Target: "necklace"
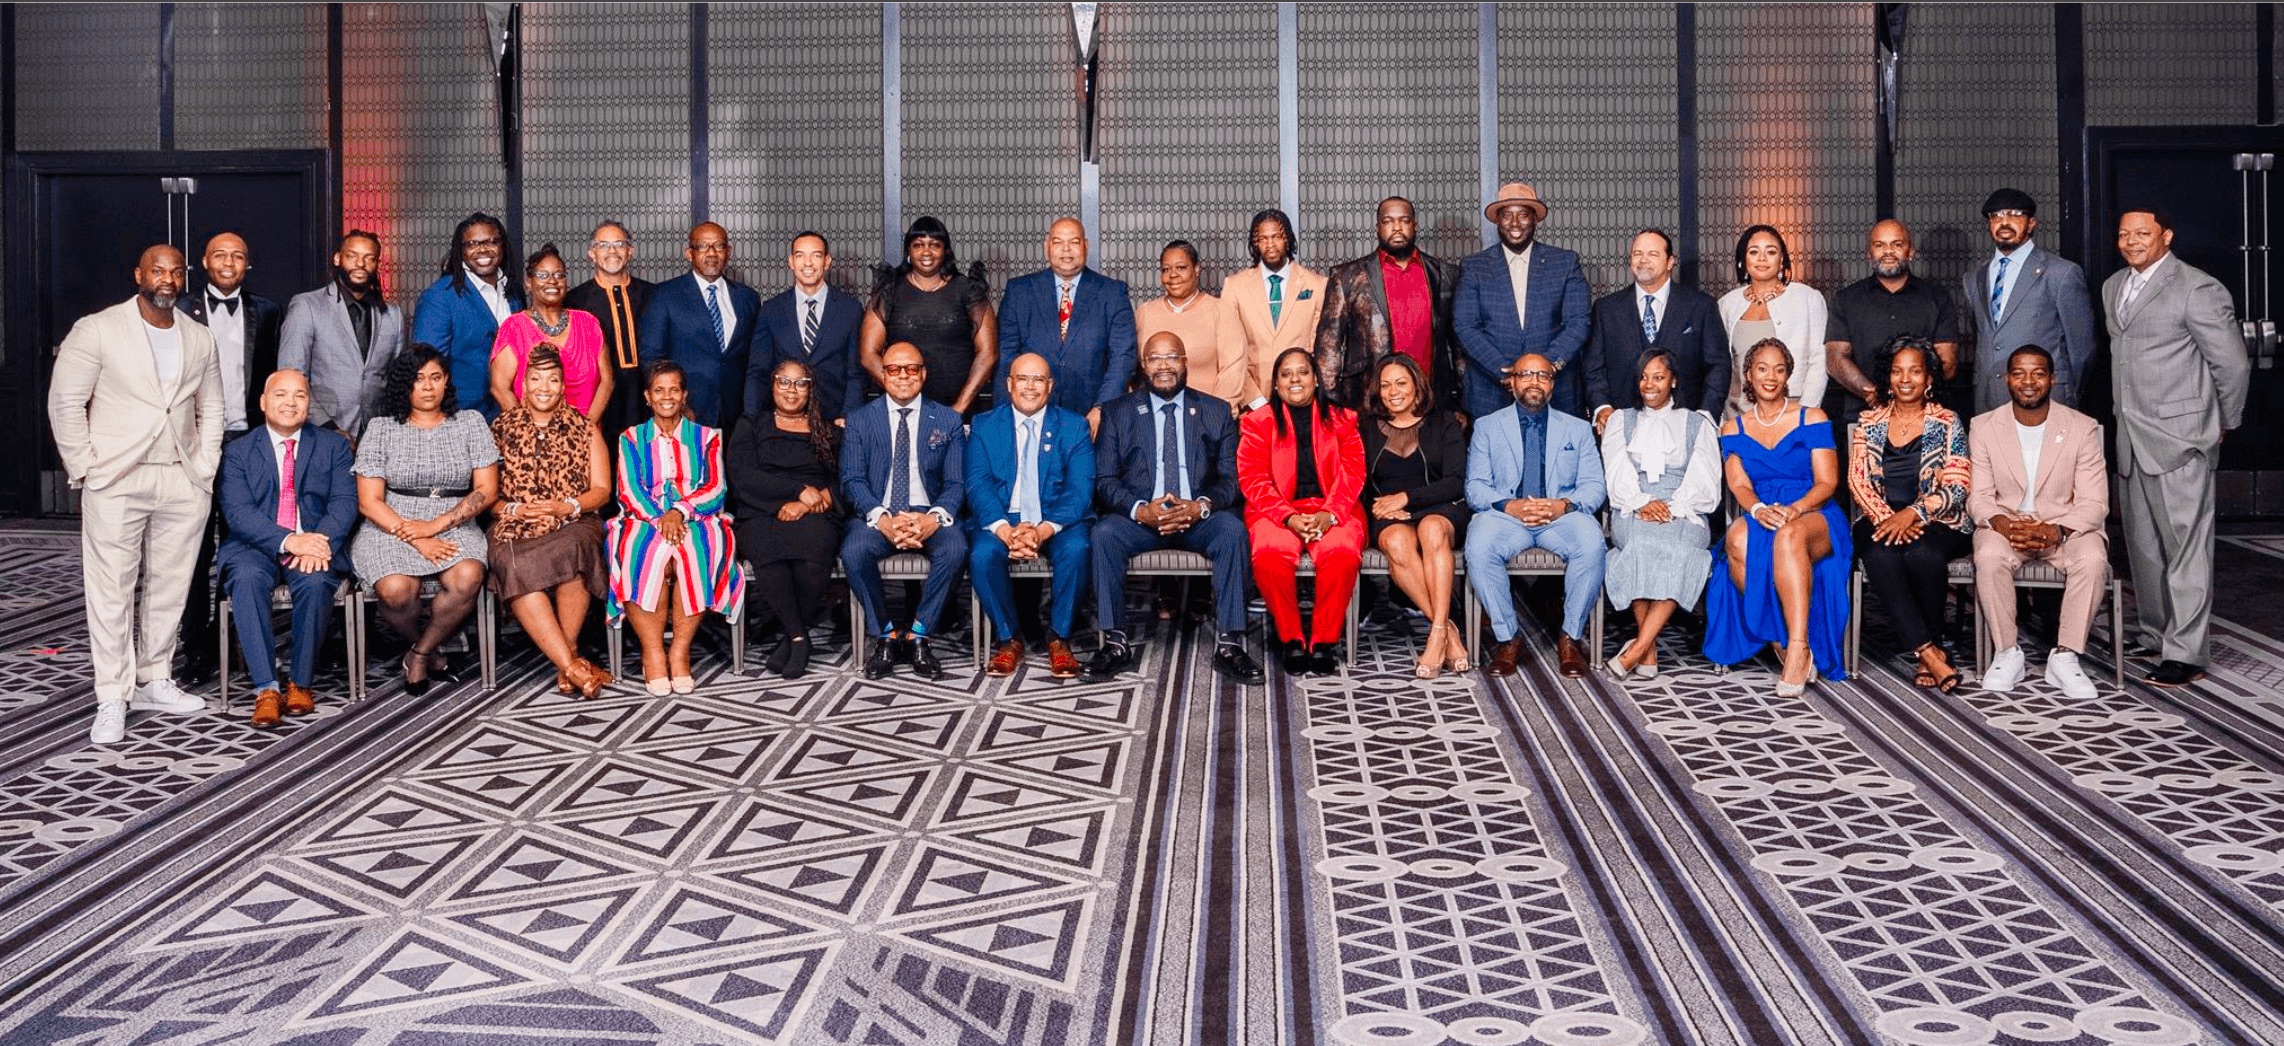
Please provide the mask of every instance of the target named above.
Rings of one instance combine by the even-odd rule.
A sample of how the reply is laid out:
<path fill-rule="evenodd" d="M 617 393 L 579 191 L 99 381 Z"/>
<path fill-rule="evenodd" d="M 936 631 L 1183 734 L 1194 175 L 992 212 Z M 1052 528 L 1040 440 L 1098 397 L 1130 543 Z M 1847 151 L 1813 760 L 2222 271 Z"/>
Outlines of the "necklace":
<path fill-rule="evenodd" d="M 1754 420 L 1764 427 L 1771 427 L 1782 421 L 1781 407 L 1778 415 L 1772 419 L 1763 419 L 1760 410 L 1760 405 L 1757 401 L 1752 403 L 1749 412 Z"/>
<path fill-rule="evenodd" d="M 1764 305 L 1782 295 L 1787 288 L 1785 284 L 1779 283 L 1772 291 L 1763 291 L 1749 285 L 1745 291 L 1744 297 L 1749 303 L 1757 305 Z"/>
<path fill-rule="evenodd" d="M 531 317 L 535 325 L 544 336 L 551 338 L 558 337 L 565 333 L 569 325 L 569 313 L 567 309 L 563 312 L 559 321 L 551 326 L 542 316 L 537 309 L 531 309 L 526 311 Z"/>
<path fill-rule="evenodd" d="M 1176 313 L 1184 312 L 1189 306 L 1195 303 L 1201 291 L 1193 291 L 1188 298 L 1177 303 L 1169 294 L 1165 299 L 1170 310 Z"/>

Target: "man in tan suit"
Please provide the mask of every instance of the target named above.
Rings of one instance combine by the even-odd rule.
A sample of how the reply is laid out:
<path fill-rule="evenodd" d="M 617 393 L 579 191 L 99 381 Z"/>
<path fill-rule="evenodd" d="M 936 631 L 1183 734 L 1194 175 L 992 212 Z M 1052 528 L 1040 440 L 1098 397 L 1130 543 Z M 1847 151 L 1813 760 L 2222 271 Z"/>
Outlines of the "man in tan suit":
<path fill-rule="evenodd" d="M 57 352 L 47 404 L 53 433 L 71 487 L 81 489 L 84 582 L 97 707 L 91 741 L 107 745 L 124 739 L 127 711 L 198 712 L 206 703 L 181 692 L 170 676 L 176 633 L 192 571 L 208 567 L 192 556 L 208 518 L 223 429 L 222 386 L 215 345 L 207 329 L 175 309 L 188 270 L 180 251 L 159 244 L 144 250 L 134 271 L 135 297 L 77 321 Z M 139 616 L 134 601 L 139 581 L 144 593 Z"/>
<path fill-rule="evenodd" d="M 1325 294 L 1325 277 L 1293 261 L 1296 245 L 1290 218 L 1279 209 L 1258 211 L 1250 225 L 1250 253 L 1256 265 L 1230 275 L 1223 283 L 1216 342 L 1220 352 L 1237 352 L 1246 362 L 1246 379 L 1238 405 L 1248 410 L 1265 402 L 1273 385 L 1274 359 L 1286 349 L 1298 347 L 1314 351 L 1321 304 Z"/>
<path fill-rule="evenodd" d="M 2045 678 L 2073 700 L 2090 701 L 2098 695 L 2078 660 L 2109 576 L 2106 524 L 2109 494 L 2101 426 L 2090 417 L 2050 399 L 2054 383 L 2053 356 L 2041 346 L 2025 344 L 2009 355 L 2006 376 L 2011 402 L 1975 418 L 1969 430 L 1972 481 L 1967 511 L 1977 527 L 1973 541 L 1979 607 L 1998 651 L 1982 681 L 1986 690 L 2009 693 L 2026 674 L 2026 659 L 2017 637 L 2015 572 L 2025 562 L 2036 558 L 2064 572 L 2065 586 L 2054 651 L 2047 658 Z"/>

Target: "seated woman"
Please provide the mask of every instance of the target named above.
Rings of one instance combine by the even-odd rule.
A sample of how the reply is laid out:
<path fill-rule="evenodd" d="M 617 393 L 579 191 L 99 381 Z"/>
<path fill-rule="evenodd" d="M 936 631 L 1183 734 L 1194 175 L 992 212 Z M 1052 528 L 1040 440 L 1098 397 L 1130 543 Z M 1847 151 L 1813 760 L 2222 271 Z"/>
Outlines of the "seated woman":
<path fill-rule="evenodd" d="M 1957 414 L 1929 399 L 1937 364 L 1931 341 L 1903 335 L 1882 348 L 1873 376 L 1884 381 L 1883 404 L 1860 415 L 1854 434 L 1847 481 L 1859 516 L 1853 535 L 1868 580 L 1891 627 L 1919 660 L 1915 685 L 1953 691 L 1961 681 L 1939 642 L 1948 591 L 1948 562 L 1972 551 L 1972 527 L 1966 511 L 1972 469 L 1966 433 Z"/>
<path fill-rule="evenodd" d="M 769 657 L 766 668 L 790 680 L 804 675 L 811 652 L 807 631 L 814 622 L 844 536 L 845 512 L 837 495 L 840 428 L 824 422 L 808 366 L 796 360 L 784 360 L 773 370 L 771 411 L 750 413 L 732 434 L 726 454 L 729 483 L 735 505 L 737 543 L 749 559 L 760 594 L 786 633 Z"/>
<path fill-rule="evenodd" d="M 1362 426 L 1361 437 L 1367 466 L 1363 499 L 1371 543 L 1388 557 L 1390 578 L 1429 619 L 1430 629 L 1414 672 L 1419 679 L 1435 679 L 1445 667 L 1454 672 L 1470 671 L 1465 642 L 1449 618 L 1456 554 L 1473 513 L 1464 500 L 1468 437 L 1451 412 L 1435 410 L 1434 394 L 1417 363 L 1403 354 L 1390 354 L 1377 365 L 1363 396 L 1370 421 Z"/>
<path fill-rule="evenodd" d="M 1694 609 L 1707 584 L 1712 565 L 1707 550 L 1712 536 L 1705 515 L 1719 504 L 1721 457 L 1713 419 L 1673 402 L 1675 378 L 1668 352 L 1655 348 L 1643 356 L 1638 388 L 1642 407 L 1618 410 L 1607 420 L 1601 443 L 1609 499 L 1613 548 L 1606 561 L 1604 588 L 1613 607 L 1632 610 L 1639 634 L 1607 663 L 1614 679 L 1653 679 L 1657 674 L 1657 638 L 1676 610 Z"/>
<path fill-rule="evenodd" d="M 1277 357 L 1273 369 L 1275 398 L 1242 418 L 1235 464 L 1251 543 L 1255 579 L 1284 647 L 1283 665 L 1288 673 L 1331 674 L 1339 665 L 1334 649 L 1344 630 L 1347 606 L 1359 570 L 1366 529 L 1360 507 L 1365 469 L 1363 447 L 1354 413 L 1321 402 L 1313 354 L 1305 348 L 1288 348 Z M 1316 581 L 1313 628 L 1303 630 L 1298 607 L 1297 564 L 1304 551 L 1312 556 Z"/>
<path fill-rule="evenodd" d="M 500 323 L 488 369 L 490 395 L 503 411 L 515 406 L 523 394 L 523 384 L 531 353 L 539 346 L 552 347 L 558 354 L 566 402 L 574 410 L 595 421 L 612 400 L 615 383 L 612 367 L 604 365 L 602 336 L 599 321 L 587 311 L 567 308 L 568 271 L 554 244 L 547 243 L 529 257 L 525 269 L 525 293 L 529 306 Z"/>
<path fill-rule="evenodd" d="M 502 455 L 501 501 L 490 532 L 492 591 L 557 670 L 556 691 L 593 699 L 613 677 L 579 655 L 576 644 L 591 601 L 608 593 L 608 570 L 602 555 L 603 529 L 597 514 L 612 497 L 609 460 L 597 426 L 565 402 L 563 364 L 554 348 L 543 344 L 532 350 L 524 368 L 522 402 L 504 411 L 492 424 L 492 436 Z"/>
<path fill-rule="evenodd" d="M 1747 513 L 1729 527 L 1715 565 L 1726 567 L 1726 582 L 1708 585 L 1705 654 L 1713 663 L 1736 664 L 1772 644 L 1781 650 L 1783 667 L 1776 694 L 1798 697 L 1819 672 L 1834 680 L 1845 679 L 1844 644 L 1848 621 L 1848 586 L 1852 549 L 1845 520 L 1831 499 L 1839 483 L 1839 466 L 1826 415 L 1787 396 L 1794 360 L 1784 343 L 1770 337 L 1750 347 L 1745 358 L 1747 410 L 1724 423 L 1721 438 L 1727 487 Z"/>
<path fill-rule="evenodd" d="M 708 610 L 735 616 L 743 607 L 744 579 L 737 567 L 733 533 L 722 513 L 728 497 L 719 431 L 685 417 L 685 371 L 668 359 L 652 364 L 645 373 L 644 397 L 653 417 L 620 434 L 617 447 L 617 497 L 620 513 L 609 522 L 606 539 L 611 570 L 608 612 L 615 623 L 622 612 L 630 619 L 641 644 L 646 685 L 653 696 L 695 691 L 690 652 L 699 622 Z M 663 642 L 669 620 L 674 630 L 670 653 Z"/>
<path fill-rule="evenodd" d="M 432 346 L 417 344 L 390 361 L 382 390 L 359 443 L 353 471 L 358 477 L 359 508 L 366 521 L 351 543 L 351 562 L 362 584 L 377 595 L 382 623 L 411 643 L 403 659 L 404 688 L 417 696 L 429 691 L 431 673 L 444 667 L 438 646 L 462 626 L 474 608 L 486 572 L 487 542 L 474 520 L 497 500 L 499 455 L 482 415 L 459 407 L 443 356 Z M 425 629 L 420 625 L 422 581 L 434 577 L 439 585 Z"/>

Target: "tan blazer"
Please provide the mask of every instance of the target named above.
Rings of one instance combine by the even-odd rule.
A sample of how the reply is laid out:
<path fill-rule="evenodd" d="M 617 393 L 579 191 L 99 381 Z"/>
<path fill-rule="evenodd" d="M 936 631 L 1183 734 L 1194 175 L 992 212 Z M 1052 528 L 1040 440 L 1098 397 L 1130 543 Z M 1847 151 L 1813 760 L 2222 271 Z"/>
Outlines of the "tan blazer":
<path fill-rule="evenodd" d="M 2043 448 L 2040 453 L 2033 516 L 2076 533 L 2102 530 L 2109 510 L 2109 490 L 2102 428 L 2092 417 L 2058 403 L 2050 403 Z M 1972 473 L 1967 512 L 1977 527 L 1985 527 L 1996 515 L 2017 513 L 2025 488 L 2021 447 L 2010 404 L 1976 417 L 1968 429 Z"/>
<path fill-rule="evenodd" d="M 1273 386 L 1273 367 L 1276 356 L 1289 347 L 1314 351 L 1316 330 L 1327 286 L 1323 275 L 1294 262 L 1288 265 L 1289 285 L 1283 288 L 1283 302 L 1277 323 L 1271 324 L 1267 298 L 1267 284 L 1258 264 L 1233 274 L 1224 281 L 1220 297 L 1221 311 L 1216 340 L 1219 352 L 1236 353 L 1246 361 L 1246 375 L 1240 405 L 1268 396 Z"/>
<path fill-rule="evenodd" d="M 221 378 L 215 346 L 208 329 L 178 310 L 175 315 L 176 328 L 181 331 L 182 361 L 180 374 L 171 387 L 162 387 L 134 298 L 77 320 L 57 352 L 50 386 L 48 412 L 60 457 L 72 486 L 103 490 L 156 452 L 180 459 L 196 487 L 210 491 L 220 458 L 223 418 Z"/>

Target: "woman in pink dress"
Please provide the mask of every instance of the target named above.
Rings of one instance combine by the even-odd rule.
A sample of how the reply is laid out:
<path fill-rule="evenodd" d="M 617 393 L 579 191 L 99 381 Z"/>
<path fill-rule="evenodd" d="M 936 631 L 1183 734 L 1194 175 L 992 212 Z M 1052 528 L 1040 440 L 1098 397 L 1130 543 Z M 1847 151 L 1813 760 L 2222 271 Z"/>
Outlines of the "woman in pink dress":
<path fill-rule="evenodd" d="M 569 286 L 567 266 L 554 244 L 547 243 L 529 257 L 525 268 L 526 298 L 530 307 L 511 315 L 499 325 L 490 363 L 489 393 L 504 412 L 522 402 L 524 370 L 532 348 L 542 344 L 554 346 L 562 362 L 565 402 L 594 421 L 610 401 L 614 387 L 613 369 L 603 364 L 603 340 L 598 320 L 591 314 L 564 306 Z"/>

